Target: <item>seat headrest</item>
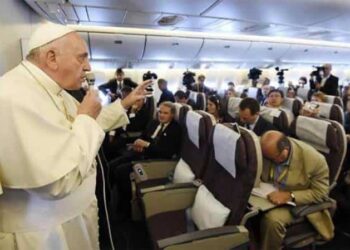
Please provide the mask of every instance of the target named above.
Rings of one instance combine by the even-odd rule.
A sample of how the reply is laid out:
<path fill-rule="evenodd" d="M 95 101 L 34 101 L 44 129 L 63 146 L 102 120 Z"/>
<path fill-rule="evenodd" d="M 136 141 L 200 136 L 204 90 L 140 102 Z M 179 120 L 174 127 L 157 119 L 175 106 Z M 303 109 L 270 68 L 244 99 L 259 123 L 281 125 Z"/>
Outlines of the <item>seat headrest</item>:
<path fill-rule="evenodd" d="M 242 100 L 242 98 L 234 97 L 230 97 L 228 103 L 227 108 L 227 112 L 232 118 L 236 118 L 238 116 L 239 110 L 239 105 Z"/>
<path fill-rule="evenodd" d="M 237 143 L 240 137 L 240 134 L 229 128 L 221 124 L 217 124 L 214 128 L 213 139 L 214 150 L 215 156 L 215 160 L 224 168 L 230 173 L 233 178 L 237 177 L 236 176 L 236 153 Z"/>
<path fill-rule="evenodd" d="M 329 119 L 331 115 L 331 111 L 332 107 L 333 104 L 328 103 L 316 102 L 311 102 L 319 105 L 319 111 L 320 109 L 319 116 L 319 117 L 324 118 L 325 118 Z"/>
<path fill-rule="evenodd" d="M 274 118 L 278 118 L 280 117 L 282 112 L 285 112 L 277 108 L 262 107 L 260 113 L 263 118 L 271 123 L 273 123 Z"/>
<path fill-rule="evenodd" d="M 186 117 L 186 125 L 188 136 L 189 138 L 196 147 L 199 148 L 200 146 L 199 142 L 200 142 L 199 134 L 200 122 L 202 118 L 202 115 L 194 111 L 188 111 Z"/>
<path fill-rule="evenodd" d="M 183 105 L 179 103 L 174 103 L 175 109 L 176 109 L 174 118 L 178 123 L 179 121 L 181 109 L 183 108 Z"/>
<path fill-rule="evenodd" d="M 295 133 L 297 137 L 301 140 L 310 144 L 319 151 L 325 153 L 329 153 L 331 149 L 333 151 L 338 150 L 339 147 L 337 134 L 330 121 L 312 118 L 303 116 L 299 116 L 296 120 L 295 129 Z"/>
<path fill-rule="evenodd" d="M 189 94 L 189 99 L 191 99 L 196 102 L 197 102 L 197 94 L 199 93 L 192 91 L 190 91 Z"/>
<path fill-rule="evenodd" d="M 309 89 L 303 88 L 298 88 L 297 91 L 297 96 L 301 98 L 305 101 L 309 99 L 308 98 Z"/>
<path fill-rule="evenodd" d="M 258 92 L 258 88 L 253 87 L 249 87 L 248 90 L 247 95 L 248 97 L 256 99 L 257 97 Z"/>

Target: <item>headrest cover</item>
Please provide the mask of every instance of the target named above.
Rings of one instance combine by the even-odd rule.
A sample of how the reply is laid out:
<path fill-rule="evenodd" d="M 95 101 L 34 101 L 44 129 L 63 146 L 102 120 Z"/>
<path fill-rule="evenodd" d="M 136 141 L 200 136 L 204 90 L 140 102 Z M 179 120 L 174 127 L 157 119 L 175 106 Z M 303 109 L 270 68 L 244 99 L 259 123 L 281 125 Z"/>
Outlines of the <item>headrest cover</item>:
<path fill-rule="evenodd" d="M 334 104 L 335 100 L 335 96 L 328 95 L 324 96 L 326 97 L 326 101 L 327 103 Z"/>
<path fill-rule="evenodd" d="M 188 111 L 187 115 L 186 116 L 186 125 L 189 138 L 195 146 L 196 145 L 198 149 L 199 147 L 199 131 L 200 121 L 202 117 L 201 115 L 193 111 Z"/>
<path fill-rule="evenodd" d="M 296 121 L 296 134 L 299 139 L 306 142 L 311 145 L 319 151 L 320 151 L 324 153 L 329 153 L 330 151 L 329 147 L 327 145 L 327 134 L 328 128 L 331 124 L 330 122 L 326 121 L 303 116 L 299 116 Z"/>
<path fill-rule="evenodd" d="M 282 111 L 276 108 L 262 107 L 260 113 L 263 118 L 271 123 L 273 123 L 273 120 L 275 117 L 278 118 L 280 117 Z"/>
<path fill-rule="evenodd" d="M 257 96 L 258 88 L 251 87 L 247 89 L 249 90 L 248 91 L 247 96 L 251 98 L 254 98 L 254 100 Z"/>
<path fill-rule="evenodd" d="M 66 26 L 53 23 L 49 22 L 46 23 L 38 25 L 40 26 L 33 32 L 33 33 L 29 40 L 28 49 L 29 53 L 32 49 L 38 48 L 51 42 L 68 34 L 76 31 Z"/>
<path fill-rule="evenodd" d="M 238 113 L 239 113 L 239 105 L 242 100 L 242 98 L 234 97 L 230 97 L 228 103 L 227 111 L 229 115 L 233 118 L 236 118 Z"/>
<path fill-rule="evenodd" d="M 175 120 L 178 121 L 179 121 L 180 113 L 180 111 L 183 106 L 179 103 L 174 103 L 175 109 L 176 109 L 175 116 Z"/>
<path fill-rule="evenodd" d="M 317 102 L 313 102 L 311 103 L 315 103 L 319 105 L 319 109 L 320 111 L 318 116 L 322 118 L 326 118 L 329 119 L 331 114 L 331 109 L 333 104 L 327 103 Z"/>
<path fill-rule="evenodd" d="M 305 102 L 308 98 L 308 95 L 309 89 L 303 88 L 298 88 L 297 92 L 297 96 L 301 97 Z"/>
<path fill-rule="evenodd" d="M 217 124 L 214 129 L 213 139 L 215 158 L 217 162 L 231 174 L 234 179 L 236 176 L 236 150 L 237 142 L 241 135 L 229 128 L 221 124 Z"/>
<path fill-rule="evenodd" d="M 197 94 L 199 93 L 192 91 L 190 91 L 189 98 L 190 99 L 195 100 L 193 101 L 197 102 Z"/>
<path fill-rule="evenodd" d="M 283 101 L 282 106 L 286 108 L 287 109 L 292 111 L 293 109 L 293 105 L 295 100 L 294 99 L 285 97 Z"/>

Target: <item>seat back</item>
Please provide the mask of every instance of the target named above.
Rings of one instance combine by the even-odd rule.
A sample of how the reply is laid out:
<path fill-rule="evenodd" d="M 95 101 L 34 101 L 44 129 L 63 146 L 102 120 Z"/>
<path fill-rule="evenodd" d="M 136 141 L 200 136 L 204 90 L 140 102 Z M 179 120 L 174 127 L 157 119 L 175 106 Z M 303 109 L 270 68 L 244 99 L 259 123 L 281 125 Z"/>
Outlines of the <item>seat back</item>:
<path fill-rule="evenodd" d="M 157 107 L 155 99 L 153 96 L 149 96 L 151 97 L 147 97 L 144 105 L 146 105 L 146 108 L 147 112 L 149 115 L 150 116 L 149 119 L 151 121 L 155 119 L 157 119 Z"/>
<path fill-rule="evenodd" d="M 207 163 L 209 146 L 209 137 L 215 123 L 212 118 L 211 115 L 203 111 L 187 111 L 185 118 L 185 127 L 183 141 L 180 155 L 181 159 L 187 163 L 190 167 L 196 178 L 201 178 Z"/>
<path fill-rule="evenodd" d="M 299 99 L 295 98 L 291 98 L 285 97 L 283 101 L 282 106 L 283 108 L 288 110 L 292 112 L 294 116 L 298 116 L 300 114 L 300 110 L 302 109 L 303 104 Z"/>
<path fill-rule="evenodd" d="M 340 97 L 336 96 L 326 95 L 326 103 L 335 104 L 336 104 L 343 108 L 344 107 L 343 102 L 343 101 Z"/>
<path fill-rule="evenodd" d="M 238 119 L 239 109 L 239 105 L 242 100 L 242 98 L 236 97 L 230 97 L 228 100 L 226 108 L 225 117 L 225 121 L 234 121 L 237 117 Z"/>
<path fill-rule="evenodd" d="M 308 101 L 308 94 L 310 90 L 305 88 L 298 88 L 296 94 L 299 97 L 304 101 Z"/>
<path fill-rule="evenodd" d="M 319 105 L 319 109 L 320 111 L 318 116 L 320 117 L 318 118 L 323 118 L 333 120 L 338 122 L 343 125 L 344 125 L 344 114 L 343 110 L 339 105 L 335 104 L 325 103 L 317 102 L 313 102 L 311 103 L 315 103 Z"/>
<path fill-rule="evenodd" d="M 196 109 L 199 110 L 206 110 L 206 97 L 205 93 L 202 93 L 193 91 L 189 91 L 189 99 L 193 100 L 195 103 Z"/>
<path fill-rule="evenodd" d="M 312 146 L 325 156 L 329 169 L 329 179 L 331 187 L 334 186 L 341 170 L 342 165 L 345 157 L 347 146 L 347 142 L 345 132 L 343 126 L 339 123 L 335 121 L 322 119 L 312 118 L 303 116 L 299 116 L 291 125 L 291 135 L 296 138 L 301 140 L 311 145 Z"/>
<path fill-rule="evenodd" d="M 260 145 L 256 136 L 252 132 L 240 127 L 238 132 L 233 129 L 234 124 L 217 124 L 214 128 L 210 140 L 210 148 L 208 164 L 203 180 L 203 185 L 213 194 L 215 198 L 231 211 L 225 225 L 236 225 L 240 223 L 243 216 L 244 216 L 250 194 L 256 180 L 258 164 L 262 162 Z"/>
<path fill-rule="evenodd" d="M 265 107 L 261 107 L 260 115 L 266 120 L 272 124 L 280 131 L 284 133 L 288 134 L 289 129 L 289 125 L 291 122 L 291 114 L 290 110 L 288 115 L 286 110 L 282 109 L 272 108 L 267 107 L 263 106 Z"/>
<path fill-rule="evenodd" d="M 186 104 L 176 103 L 174 103 L 175 108 L 176 110 L 174 119 L 183 127 L 185 123 L 185 119 L 186 113 L 190 110 L 192 110 L 192 107 Z"/>

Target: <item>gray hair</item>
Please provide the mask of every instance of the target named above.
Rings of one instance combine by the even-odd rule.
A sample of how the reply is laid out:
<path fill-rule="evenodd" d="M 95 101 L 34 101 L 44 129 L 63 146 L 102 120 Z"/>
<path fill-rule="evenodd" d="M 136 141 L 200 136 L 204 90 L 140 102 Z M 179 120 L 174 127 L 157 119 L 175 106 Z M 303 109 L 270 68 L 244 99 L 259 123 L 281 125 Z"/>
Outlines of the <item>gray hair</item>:
<path fill-rule="evenodd" d="M 175 103 L 173 103 L 169 101 L 164 101 L 166 102 L 161 102 L 163 103 L 159 104 L 167 107 L 170 108 L 171 112 L 171 114 L 175 115 L 176 113 L 176 108 L 174 104 Z"/>

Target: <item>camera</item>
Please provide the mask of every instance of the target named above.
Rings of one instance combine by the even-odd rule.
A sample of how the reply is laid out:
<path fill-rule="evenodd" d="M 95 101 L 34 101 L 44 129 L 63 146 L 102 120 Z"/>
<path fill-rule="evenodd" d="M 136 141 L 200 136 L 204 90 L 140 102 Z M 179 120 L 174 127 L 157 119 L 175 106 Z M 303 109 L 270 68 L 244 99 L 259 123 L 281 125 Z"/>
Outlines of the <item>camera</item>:
<path fill-rule="evenodd" d="M 157 74 L 154 73 L 150 71 L 149 71 L 143 74 L 143 81 L 149 80 L 153 80 L 152 81 L 157 79 L 158 78 Z M 153 92 L 153 90 L 152 86 L 149 86 L 145 89 L 149 92 Z"/>
<path fill-rule="evenodd" d="M 250 69 L 248 76 L 248 78 L 252 80 L 252 86 L 255 87 L 256 87 L 257 83 L 257 81 L 262 73 L 263 72 L 259 69 L 254 67 L 255 68 Z"/>
<path fill-rule="evenodd" d="M 311 89 L 315 89 L 315 84 L 317 83 L 321 83 L 324 73 L 324 67 L 322 66 L 314 66 L 312 67 L 316 69 L 310 73 L 310 85 Z"/>
<path fill-rule="evenodd" d="M 275 70 L 278 72 L 276 73 L 278 77 L 278 83 L 280 84 L 284 84 L 284 72 L 289 70 L 287 69 L 280 69 L 279 67 L 275 67 Z"/>
<path fill-rule="evenodd" d="M 190 71 L 187 71 L 183 73 L 183 85 L 187 87 L 188 88 L 195 82 L 195 78 L 194 78 L 196 74 Z"/>

